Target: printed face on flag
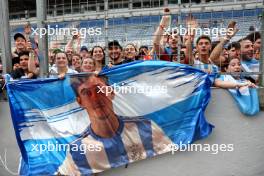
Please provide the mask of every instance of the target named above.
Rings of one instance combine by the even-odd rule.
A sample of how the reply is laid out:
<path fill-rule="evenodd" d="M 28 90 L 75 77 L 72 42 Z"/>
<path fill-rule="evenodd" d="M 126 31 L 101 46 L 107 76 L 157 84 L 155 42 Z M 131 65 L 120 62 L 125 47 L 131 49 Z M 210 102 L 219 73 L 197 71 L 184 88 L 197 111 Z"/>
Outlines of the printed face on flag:
<path fill-rule="evenodd" d="M 77 97 L 77 101 L 83 108 L 87 110 L 88 113 L 90 118 L 94 118 L 100 120 L 104 120 L 108 118 L 112 113 L 113 115 L 113 110 L 112 99 L 114 98 L 114 94 L 110 86 L 107 85 L 105 81 L 101 78 L 97 76 L 93 75 L 86 75 L 88 76 L 84 78 L 82 77 L 76 77 L 71 79 L 78 79 L 79 83 L 80 84 L 76 87 Z"/>
<path fill-rule="evenodd" d="M 205 120 L 204 113 L 205 108 L 209 101 L 211 81 L 206 73 L 199 70 L 181 64 L 158 61 L 156 62 L 150 61 L 148 62 L 138 62 L 128 65 L 122 65 L 113 69 L 106 70 L 98 75 L 91 73 L 83 73 L 67 76 L 64 80 L 52 79 L 28 81 L 12 82 L 8 83 L 7 87 L 12 106 L 12 116 L 17 137 L 24 163 L 21 169 L 21 175 L 29 175 L 35 173 L 39 175 L 53 175 L 57 173 L 65 175 L 79 175 L 84 175 L 101 172 L 107 169 L 118 167 L 133 162 L 165 153 L 171 151 L 170 144 L 189 143 L 208 136 L 212 130 L 212 125 Z M 36 150 L 35 143 L 41 146 Z M 47 164 L 46 160 L 55 161 Z M 93 150 L 88 146 L 94 145 Z M 31 150 L 34 143 L 34 151 Z"/>

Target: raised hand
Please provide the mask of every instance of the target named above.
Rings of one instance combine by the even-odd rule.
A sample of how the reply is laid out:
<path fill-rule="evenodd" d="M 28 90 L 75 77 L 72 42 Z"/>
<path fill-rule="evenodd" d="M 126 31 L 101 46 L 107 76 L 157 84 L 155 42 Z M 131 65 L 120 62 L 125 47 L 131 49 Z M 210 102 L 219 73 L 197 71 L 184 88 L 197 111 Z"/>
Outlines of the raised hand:
<path fill-rule="evenodd" d="M 194 39 L 196 28 L 199 26 L 197 20 L 191 15 L 190 14 L 186 20 L 186 24 L 187 30 L 188 28 L 187 35 L 188 35 L 192 36 Z M 189 30 L 190 29 L 192 30 Z M 192 33 L 189 33 L 190 32 Z"/>
<path fill-rule="evenodd" d="M 163 28 L 163 31 L 165 27 L 166 29 L 170 24 L 171 19 L 170 12 L 169 8 L 165 8 L 164 11 L 164 15 L 163 15 L 160 23 L 160 27 Z"/>
<path fill-rule="evenodd" d="M 32 52 L 33 51 L 32 44 L 30 41 L 27 41 L 26 44 L 26 49 L 28 52 Z"/>
<path fill-rule="evenodd" d="M 235 35 L 239 30 L 236 25 L 236 22 L 234 21 L 230 21 L 227 28 L 227 32 L 226 37 L 230 39 L 234 36 L 235 36 Z"/>
<path fill-rule="evenodd" d="M 191 15 L 190 14 L 186 20 L 186 26 L 189 28 L 197 28 L 198 27 L 198 23 L 196 19 Z"/>

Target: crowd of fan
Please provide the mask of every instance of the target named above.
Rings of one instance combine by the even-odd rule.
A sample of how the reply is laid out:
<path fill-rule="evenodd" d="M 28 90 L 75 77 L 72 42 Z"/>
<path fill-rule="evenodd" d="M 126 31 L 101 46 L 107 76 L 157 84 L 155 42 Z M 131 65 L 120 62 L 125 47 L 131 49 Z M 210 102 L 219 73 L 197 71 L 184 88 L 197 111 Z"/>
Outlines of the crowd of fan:
<path fill-rule="evenodd" d="M 212 42 L 210 37 L 205 35 L 198 36 L 197 40 L 194 42 L 195 35 L 193 31 L 183 36 L 177 35 L 172 32 L 168 33 L 166 30 L 171 20 L 171 18 L 166 9 L 158 27 L 153 35 L 153 48 L 149 49 L 146 45 L 139 48 L 133 43 L 128 44 L 123 47 L 116 40 L 108 42 L 107 50 L 102 46 L 95 46 L 90 50 L 85 46 L 80 46 L 80 38 L 78 34 L 73 36 L 63 50 L 59 47 L 51 47 L 48 52 L 49 62 L 49 76 L 63 78 L 66 74 L 84 72 L 94 72 L 97 74 L 105 68 L 110 68 L 138 60 L 162 60 L 170 62 L 178 62 L 182 64 L 187 64 L 209 73 L 230 72 L 236 82 L 224 81 L 220 78 L 214 79 L 214 85 L 218 87 L 227 88 L 238 88 L 246 86 L 254 87 L 258 82 L 259 62 L 260 57 L 261 37 L 259 32 L 254 32 L 243 38 L 238 41 L 231 41 L 238 30 L 236 26 L 236 22 L 231 21 L 227 27 L 228 29 L 232 29 L 233 33 L 220 37 L 218 41 Z M 18 33 L 14 35 L 15 45 L 15 49 L 12 53 L 12 62 L 13 70 L 10 74 L 13 79 L 27 78 L 31 79 L 39 77 L 39 54 L 37 37 L 31 35 L 31 27 L 29 23 L 24 29 L 24 33 Z M 186 26 L 194 29 L 198 27 L 198 23 L 191 15 L 186 21 Z M 106 50 L 108 53 L 110 63 L 106 63 Z M 250 72 L 255 73 L 242 76 L 242 73 L 247 73 Z M 0 70 L 2 73 L 2 65 L 0 65 Z M 177 51 L 180 46 L 180 52 Z"/>

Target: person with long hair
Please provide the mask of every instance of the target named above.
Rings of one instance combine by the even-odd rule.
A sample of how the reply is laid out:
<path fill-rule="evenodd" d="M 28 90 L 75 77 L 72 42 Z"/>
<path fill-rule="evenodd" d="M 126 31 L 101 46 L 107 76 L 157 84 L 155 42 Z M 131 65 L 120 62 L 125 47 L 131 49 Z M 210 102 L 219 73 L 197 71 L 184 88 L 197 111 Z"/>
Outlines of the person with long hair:
<path fill-rule="evenodd" d="M 100 72 L 105 65 L 105 54 L 104 49 L 100 46 L 94 46 L 92 49 L 91 53 L 93 60 L 94 58 L 95 64 L 95 72 L 98 73 Z"/>

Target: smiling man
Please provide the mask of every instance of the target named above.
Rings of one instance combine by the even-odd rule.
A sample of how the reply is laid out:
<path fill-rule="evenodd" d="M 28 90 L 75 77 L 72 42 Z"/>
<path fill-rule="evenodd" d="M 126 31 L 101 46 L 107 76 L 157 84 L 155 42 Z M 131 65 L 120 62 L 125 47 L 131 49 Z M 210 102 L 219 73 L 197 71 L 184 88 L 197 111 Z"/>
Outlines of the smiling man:
<path fill-rule="evenodd" d="M 148 119 L 141 117 L 123 117 L 119 116 L 114 112 L 113 105 L 113 101 L 115 94 L 113 90 L 107 84 L 105 78 L 101 78 L 91 73 L 88 74 L 71 77 L 71 85 L 76 94 L 77 102 L 87 111 L 91 123 L 87 129 L 80 138 L 73 142 L 71 146 L 89 146 L 94 145 L 98 150 L 91 150 L 87 147 L 84 153 L 72 149 L 67 154 L 66 158 L 58 170 L 59 173 L 64 175 L 82 175 L 100 172 L 110 168 L 114 168 L 129 163 L 164 153 L 168 152 L 171 150 L 168 146 L 173 143 L 164 133 L 160 127 L 158 127 L 156 123 Z"/>
<path fill-rule="evenodd" d="M 19 33 L 16 33 L 14 36 L 15 45 L 15 49 L 12 53 L 12 62 L 13 70 L 16 70 L 14 69 L 19 68 L 19 56 L 18 58 L 19 53 L 24 52 L 22 51 L 26 51 L 26 39 L 23 34 Z"/>
<path fill-rule="evenodd" d="M 196 43 L 196 49 L 198 53 L 198 59 L 194 59 L 194 64 L 193 66 L 202 70 L 209 73 L 218 73 L 219 71 L 218 67 L 210 60 L 210 53 L 212 45 L 211 46 L 211 41 L 210 37 L 205 35 L 201 35 L 197 40 Z"/>
<path fill-rule="evenodd" d="M 119 65 L 123 64 L 123 60 L 124 60 L 122 56 L 122 51 L 123 51 L 122 47 L 117 40 L 113 40 L 115 41 L 110 41 L 108 44 L 109 55 L 110 61 L 112 65 Z"/>
<path fill-rule="evenodd" d="M 249 39 L 245 38 L 241 40 L 240 39 L 241 51 L 241 55 L 242 63 L 241 61 L 242 66 L 242 70 L 246 72 L 259 72 L 259 61 L 254 58 L 253 59 L 254 53 L 253 44 Z M 250 76 L 253 80 L 250 81 L 257 82 L 258 80 L 258 75 L 250 75 Z"/>

